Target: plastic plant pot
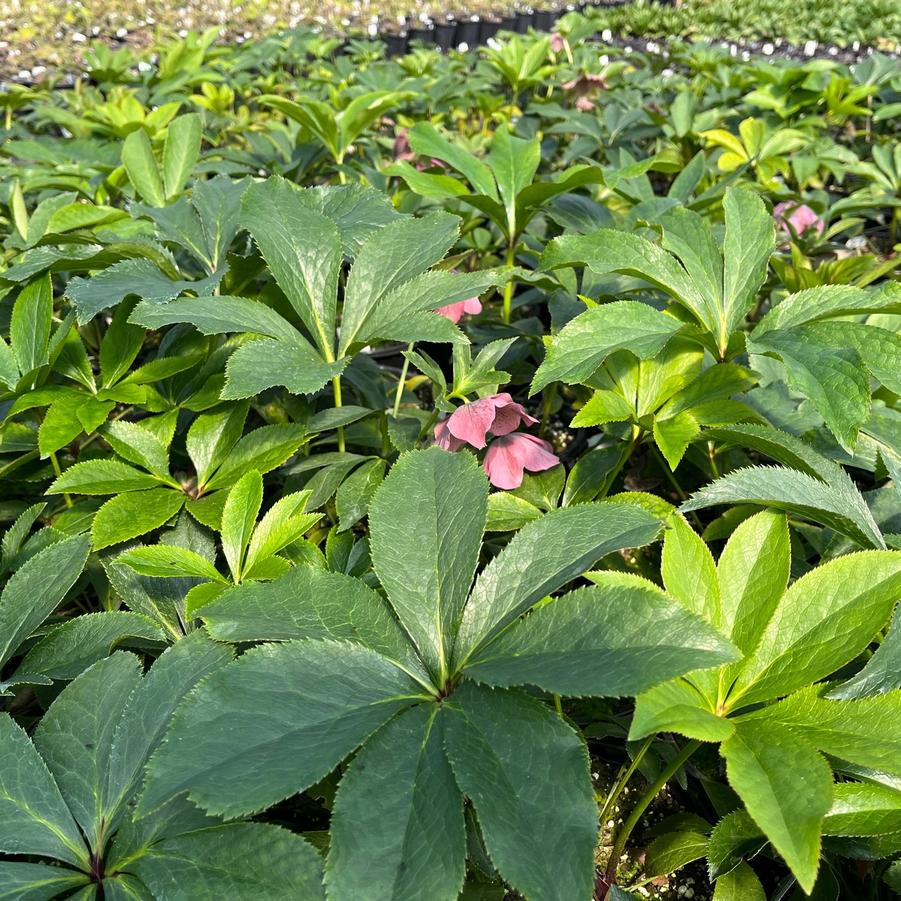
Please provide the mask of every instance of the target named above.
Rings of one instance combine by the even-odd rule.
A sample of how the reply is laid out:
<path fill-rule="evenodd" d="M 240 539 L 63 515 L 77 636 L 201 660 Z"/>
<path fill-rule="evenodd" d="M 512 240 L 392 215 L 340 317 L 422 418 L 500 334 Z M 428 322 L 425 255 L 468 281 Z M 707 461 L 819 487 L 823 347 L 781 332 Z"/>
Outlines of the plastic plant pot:
<path fill-rule="evenodd" d="M 457 23 L 456 35 L 455 39 L 458 46 L 465 43 L 469 49 L 479 44 L 480 38 L 480 31 L 482 23 L 478 17 L 474 16 L 466 20 Z"/>
<path fill-rule="evenodd" d="M 482 44 L 487 43 L 488 40 L 497 34 L 501 27 L 501 22 L 498 20 L 481 20 L 479 24 L 479 38 L 478 42 Z"/>
<path fill-rule="evenodd" d="M 406 54 L 408 49 L 408 35 L 405 33 L 387 33 L 381 37 L 387 47 L 387 56 L 401 56 Z"/>
<path fill-rule="evenodd" d="M 515 21 L 514 30 L 520 34 L 526 34 L 530 26 L 533 25 L 534 19 L 534 13 L 530 10 L 525 10 L 517 13 L 515 17 Z"/>
<path fill-rule="evenodd" d="M 458 41 L 457 36 L 458 27 L 456 22 L 450 21 L 436 24 L 434 39 L 436 44 L 442 52 L 446 52 L 455 47 Z"/>

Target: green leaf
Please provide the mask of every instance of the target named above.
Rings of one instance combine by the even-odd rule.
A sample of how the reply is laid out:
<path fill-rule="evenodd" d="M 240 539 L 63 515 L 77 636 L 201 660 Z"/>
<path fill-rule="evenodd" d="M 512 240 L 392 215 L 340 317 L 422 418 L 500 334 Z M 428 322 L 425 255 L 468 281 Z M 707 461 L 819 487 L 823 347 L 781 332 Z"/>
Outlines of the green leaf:
<path fill-rule="evenodd" d="M 112 824 L 129 813 L 128 803 L 138 788 L 145 763 L 161 742 L 177 705 L 206 676 L 221 669 L 232 660 L 231 649 L 212 641 L 201 631 L 195 631 L 176 642 L 159 656 L 134 692 L 128 698 L 122 713 L 117 722 L 109 756 L 104 811 L 107 823 Z M 140 723 L 140 728 L 135 728 L 134 723 Z"/>
<path fill-rule="evenodd" d="M 169 456 L 167 448 L 163 442 L 146 427 L 132 422 L 118 420 L 109 423 L 102 432 L 104 438 L 118 454 L 126 460 L 148 470 L 160 480 L 171 480 L 169 473 Z"/>
<path fill-rule="evenodd" d="M 143 855 L 128 866 L 152 892 L 155 898 L 190 898 L 194 901 L 219 901 L 223 899 L 292 897 L 306 901 L 324 901 L 325 895 L 322 886 L 322 861 L 317 852 L 302 837 L 275 825 L 262 823 L 233 823 L 201 830 L 155 842 Z"/>
<path fill-rule="evenodd" d="M 369 522 L 373 565 L 392 605 L 433 675 L 442 682 L 447 675 L 455 636 L 476 568 L 487 511 L 488 484 L 474 457 L 431 448 L 402 455 L 376 493 L 370 506 Z"/>
<path fill-rule="evenodd" d="M 666 833 L 654 839 L 647 848 L 644 867 L 645 876 L 652 877 L 670 874 L 691 862 L 705 856 L 708 842 L 707 836 L 698 832 L 675 831 Z"/>
<path fill-rule="evenodd" d="M 264 303 L 243 297 L 222 295 L 216 297 L 214 302 L 204 297 L 188 297 L 161 304 L 143 302 L 137 305 L 128 321 L 153 329 L 158 329 L 170 324 L 189 323 L 205 335 L 222 334 L 232 332 L 249 332 L 299 344 L 306 344 L 299 333 L 290 323 Z"/>
<path fill-rule="evenodd" d="M 367 514 L 371 500 L 384 479 L 385 471 L 385 461 L 378 459 L 365 462 L 341 483 L 336 493 L 335 500 L 336 508 L 339 518 L 339 531 L 345 531 L 351 528 Z"/>
<path fill-rule="evenodd" d="M 489 857 L 507 882 L 526 897 L 566 901 L 590 897 L 594 881 L 593 855 L 597 834 L 597 811 L 590 779 L 588 755 L 580 737 L 559 717 L 541 703 L 517 691 L 489 689 L 465 682 L 444 704 L 446 748 L 459 789 L 473 801 Z"/>
<path fill-rule="evenodd" d="M 741 862 L 735 869 L 717 878 L 714 891 L 713 901 L 766 901 L 766 894 L 760 882 L 754 872 L 748 864 Z"/>
<path fill-rule="evenodd" d="M 901 793 L 898 789 L 877 783 L 863 783 L 845 782 L 834 785 L 834 800 L 824 822 L 824 835 L 854 837 L 901 832 Z"/>
<path fill-rule="evenodd" d="M 5 712 L 0 717 L 0 851 L 7 854 L 23 854 L 49 857 L 79 866 L 87 866 L 88 852 L 81 834 L 52 776 L 35 748 L 25 733 Z"/>
<path fill-rule="evenodd" d="M 446 757 L 443 745 L 444 720 L 437 705 L 427 704 L 403 712 L 375 734 L 349 766 L 340 783 L 333 805 L 326 879 L 329 897 L 337 901 L 367 896 L 413 901 L 426 897 L 438 901 L 457 901 L 465 876 L 466 842 L 463 813 L 463 800 Z M 384 786 L 392 786 L 386 795 Z"/>
<path fill-rule="evenodd" d="M 24 375 L 49 362 L 48 347 L 52 322 L 53 300 L 50 276 L 46 275 L 31 282 L 22 289 L 13 306 L 10 324 L 10 342 L 12 351 L 21 374 Z"/>
<path fill-rule="evenodd" d="M 725 347 L 732 332 L 737 331 L 756 302 L 758 292 L 766 277 L 769 259 L 775 249 L 775 229 L 773 219 L 757 193 L 752 189 L 726 188 L 723 203 L 725 222 L 723 291 L 724 297 L 723 326 L 720 336 L 721 347 Z"/>
<path fill-rule="evenodd" d="M 809 398 L 841 445 L 847 450 L 851 450 L 856 442 L 859 429 L 869 416 L 871 407 L 869 379 L 856 349 L 831 347 L 819 340 L 815 331 L 802 326 L 789 331 L 770 330 L 761 338 L 748 342 L 748 352 L 775 354 L 785 365 L 789 386 Z"/>
<path fill-rule="evenodd" d="M 155 622 L 142 614 L 128 611 L 106 611 L 74 617 L 56 626 L 31 648 L 16 673 L 45 675 L 53 679 L 62 680 L 73 679 L 88 667 L 110 654 L 114 648 L 129 639 L 158 642 L 164 640 L 163 633 Z"/>
<path fill-rule="evenodd" d="M 653 358 L 684 325 L 677 319 L 660 312 L 645 304 L 633 301 L 617 301 L 587 310 L 568 323 L 551 341 L 544 360 L 537 370 L 530 389 L 530 397 L 555 380 L 571 384 L 586 381 L 611 353 L 626 349 L 640 359 Z"/>
<path fill-rule="evenodd" d="M 116 563 L 128 565 L 138 573 L 145 576 L 161 578 L 172 578 L 189 576 L 218 581 L 223 579 L 211 562 L 190 549 L 169 545 L 160 544 L 151 546 L 142 546 L 129 549 L 116 558 Z"/>
<path fill-rule="evenodd" d="M 826 700 L 818 696 L 816 687 L 795 693 L 777 704 L 764 708 L 759 717 L 801 734 L 811 745 L 831 756 L 883 772 L 901 775 L 901 691 L 895 690 L 873 697 L 854 700 Z"/>
<path fill-rule="evenodd" d="M 98 848 L 105 826 L 103 819 L 106 806 L 110 756 L 116 726 L 129 697 L 141 682 L 141 666 L 137 656 L 125 653 L 118 653 L 88 668 L 61 692 L 41 719 L 34 735 L 34 743 L 54 778 L 66 803 L 85 835 L 90 847 Z"/>
<path fill-rule="evenodd" d="M 139 809 L 146 814 L 173 796 L 187 791 L 189 799 L 213 814 L 233 817 L 264 809 L 320 780 L 394 714 L 410 704 L 418 691 L 416 684 L 377 652 L 351 643 L 309 640 L 255 648 L 202 682 L 176 713 L 166 739 L 149 763 L 147 784 Z"/>
<path fill-rule="evenodd" d="M 423 273 L 429 267 L 442 259 L 458 237 L 460 220 L 455 216 L 437 211 L 420 219 L 398 219 L 369 237 L 360 249 L 347 280 L 342 319 L 339 356 L 344 356 L 352 347 L 360 342 L 367 328 L 367 321 L 392 292 Z"/>
<path fill-rule="evenodd" d="M 717 576 L 717 570 L 712 555 L 704 542 L 681 515 L 677 514 L 670 518 L 664 537 L 661 565 L 661 575 L 667 592 L 687 609 L 708 622 L 722 628 L 722 618 L 720 614 L 720 588 Z"/>
<path fill-rule="evenodd" d="M 90 551 L 90 543 L 86 536 L 78 535 L 57 542 L 43 549 L 28 560 L 11 576 L 0 595 L 0 665 L 6 662 L 16 651 L 19 646 L 56 608 L 82 572 Z"/>
<path fill-rule="evenodd" d="M 685 411 L 668 418 L 654 417 L 653 432 L 654 440 L 673 472 L 680 462 L 692 440 L 700 434 L 701 428 L 699 421 L 692 413 Z"/>
<path fill-rule="evenodd" d="M 162 175 L 166 198 L 171 199 L 180 193 L 199 159 L 202 137 L 202 120 L 200 115 L 194 112 L 176 117 L 168 126 L 162 161 Z"/>
<path fill-rule="evenodd" d="M 516 196 L 524 189 L 531 185 L 541 160 L 541 145 L 538 139 L 526 140 L 512 136 L 506 127 L 502 126 L 497 128 L 493 134 L 490 151 L 485 162 L 493 172 L 507 216 L 507 236 L 515 236 L 521 227 L 516 218 Z"/>
<path fill-rule="evenodd" d="M 897 607 L 888 632 L 873 654 L 855 676 L 830 691 L 828 696 L 833 699 L 845 700 L 870 696 L 901 687 L 901 607 Z"/>
<path fill-rule="evenodd" d="M 419 677 L 425 675 L 406 636 L 392 615 L 384 599 L 360 580 L 341 573 L 325 572 L 309 566 L 297 566 L 283 576 L 269 583 L 244 583 L 203 607 L 202 615 L 210 635 L 218 641 L 243 642 L 270 640 L 275 641 L 307 638 L 355 641 L 378 652 Z"/>
<path fill-rule="evenodd" d="M 241 436 L 248 409 L 247 403 L 239 403 L 226 406 L 216 411 L 199 415 L 191 425 L 186 436 L 186 449 L 196 472 L 198 486 L 204 486 L 211 473 L 222 464 Z"/>
<path fill-rule="evenodd" d="M 719 742 L 728 738 L 735 731 L 733 722 L 718 714 L 708 698 L 704 696 L 696 685 L 686 679 L 677 679 L 656 686 L 638 696 L 629 732 L 629 741 L 636 741 L 658 732 L 675 732 L 700 741 Z"/>
<path fill-rule="evenodd" d="M 264 475 L 282 464 L 297 451 L 306 438 L 306 432 L 302 426 L 295 424 L 276 424 L 259 427 L 241 437 L 227 455 L 223 463 L 206 482 L 206 491 L 230 487 L 249 469 L 255 469 Z"/>
<path fill-rule="evenodd" d="M 543 512 L 532 503 L 506 491 L 498 491 L 489 495 L 487 520 L 485 529 L 489 532 L 516 531 L 528 523 L 541 518 Z"/>
<path fill-rule="evenodd" d="M 796 581 L 781 598 L 755 650 L 744 662 L 737 675 L 729 700 L 732 709 L 740 701 L 743 706 L 783 695 L 825 677 L 852 659 L 869 644 L 876 632 L 886 623 L 901 592 L 901 551 L 863 551 L 838 558 L 818 567 Z"/>
<path fill-rule="evenodd" d="M 248 470 L 229 491 L 223 510 L 221 524 L 221 537 L 223 551 L 235 582 L 242 578 L 245 553 L 250 542 L 262 501 L 263 489 L 262 477 L 257 470 Z"/>
<path fill-rule="evenodd" d="M 165 205 L 166 197 L 164 186 L 156 162 L 148 134 L 142 127 L 129 134 L 122 145 L 122 161 L 131 182 L 142 199 L 154 206 L 161 207 Z"/>
<path fill-rule="evenodd" d="M 637 506 L 611 503 L 596 503 L 573 506 L 552 511 L 540 519 L 523 527 L 480 574 L 464 611 L 454 654 L 455 666 L 463 666 L 474 652 L 544 597 L 585 572 L 600 558 L 627 547 L 639 547 L 653 540 L 659 532 L 661 525 L 658 519 Z"/>
<path fill-rule="evenodd" d="M 102 505 L 95 515 L 92 526 L 92 539 L 96 550 L 140 536 L 165 524 L 181 509 L 186 496 L 181 492 L 166 488 L 158 488 L 117 495 Z"/>
<path fill-rule="evenodd" d="M 792 870 L 803 890 L 810 894 L 816 879 L 820 850 L 820 836 L 823 820 L 832 803 L 832 775 L 824 758 L 798 736 L 777 727 L 756 722 L 741 725 L 735 734 L 721 745 L 721 752 L 726 761 L 729 782 L 744 802 L 748 812 Z"/>
<path fill-rule="evenodd" d="M 545 270 L 583 265 L 599 276 L 616 272 L 640 278 L 663 291 L 687 308 L 710 333 L 718 334 L 719 319 L 711 314 L 702 294 L 686 271 L 673 256 L 657 245 L 637 235 L 603 227 L 588 235 L 568 235 L 551 240 L 541 258 L 541 268 Z"/>
<path fill-rule="evenodd" d="M 293 394 L 311 394 L 317 392 L 330 380 L 340 375 L 348 362 L 328 363 L 305 341 L 299 337 L 290 342 L 270 339 L 255 340 L 244 344 L 232 353 L 226 365 L 226 381 L 221 396 L 223 400 L 242 399 L 255 396 L 272 387 L 283 386 Z"/>
<path fill-rule="evenodd" d="M 335 224 L 298 197 L 298 189 L 278 175 L 249 186 L 242 197 L 242 223 L 252 235 L 278 284 L 309 331 L 327 361 L 334 359 L 338 277 L 342 259 L 341 237 Z"/>
<path fill-rule="evenodd" d="M 431 123 L 423 121 L 415 124 L 408 134 L 408 138 L 411 148 L 418 154 L 426 157 L 438 159 L 449 164 L 460 173 L 464 175 L 477 192 L 495 200 L 498 198 L 494 177 L 488 166 L 466 150 L 439 134 Z"/>
<path fill-rule="evenodd" d="M 248 549 L 246 568 L 249 573 L 255 563 L 264 561 L 298 539 L 321 519 L 321 514 L 308 514 L 302 512 L 309 497 L 309 493 L 305 491 L 293 493 L 282 498 L 268 510 L 254 530 Z"/>
<path fill-rule="evenodd" d="M 89 883 L 88 874 L 45 864 L 3 861 L 0 864 L 0 898 L 12 901 L 49 901 Z"/>
<path fill-rule="evenodd" d="M 153 488 L 159 486 L 159 479 L 117 460 L 99 459 L 74 464 L 55 480 L 47 490 L 46 494 L 57 494 L 70 493 L 90 495 L 104 495 Z"/>
<path fill-rule="evenodd" d="M 593 395 L 579 410 L 570 425 L 574 428 L 588 427 L 606 424 L 612 422 L 619 422 L 630 421 L 633 417 L 634 411 L 631 405 L 622 395 L 615 391 L 607 389 L 594 390 Z"/>
<path fill-rule="evenodd" d="M 736 659 L 736 651 L 718 632 L 653 586 L 639 579 L 629 580 L 617 576 L 600 582 L 599 586 L 579 589 L 543 605 L 511 626 L 472 657 L 463 672 L 478 681 L 504 687 L 531 684 L 559 695 L 621 696 L 638 694 L 654 685 L 696 669 L 718 666 Z"/>

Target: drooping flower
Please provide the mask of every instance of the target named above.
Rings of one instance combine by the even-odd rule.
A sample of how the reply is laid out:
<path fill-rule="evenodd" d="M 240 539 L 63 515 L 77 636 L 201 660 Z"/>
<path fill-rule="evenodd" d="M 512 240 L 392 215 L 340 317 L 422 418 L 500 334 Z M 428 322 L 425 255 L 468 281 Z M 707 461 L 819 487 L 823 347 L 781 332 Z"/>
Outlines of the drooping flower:
<path fill-rule="evenodd" d="M 521 423 L 534 424 L 539 421 L 528 414 L 523 406 L 514 401 L 509 393 L 501 393 L 482 398 L 457 408 L 445 422 L 449 435 L 478 449 L 485 448 L 487 435 L 504 436 L 515 430 Z"/>
<path fill-rule="evenodd" d="M 576 98 L 574 106 L 581 111 L 589 111 L 595 108 L 596 104 L 589 98 L 598 91 L 608 88 L 608 82 L 603 74 L 580 73 L 578 77 L 564 84 L 563 88 L 567 93 L 574 94 Z"/>
<path fill-rule="evenodd" d="M 551 34 L 550 43 L 550 48 L 554 53 L 558 53 L 564 50 L 566 43 L 565 39 L 558 31 Z"/>
<path fill-rule="evenodd" d="M 402 128 L 397 131 L 394 143 L 393 150 L 394 159 L 398 161 L 407 161 L 415 159 L 416 155 L 410 147 L 407 130 Z"/>
<path fill-rule="evenodd" d="M 458 323 L 464 314 L 476 315 L 482 312 L 482 305 L 478 297 L 474 297 L 468 299 L 447 305 L 439 308 L 433 311 L 451 320 L 454 324 Z"/>
<path fill-rule="evenodd" d="M 818 235 L 822 235 L 825 229 L 825 224 L 821 217 L 817 215 L 815 211 L 805 204 L 800 204 L 791 201 L 787 201 L 774 205 L 773 215 L 780 229 L 790 235 L 793 230 L 796 235 L 800 236 L 811 227 L 815 228 Z"/>
<path fill-rule="evenodd" d="M 484 459 L 483 467 L 493 487 L 508 490 L 518 488 L 522 483 L 525 471 L 538 472 L 552 468 L 560 462 L 548 442 L 527 433 L 515 432 L 495 439 L 490 445 Z"/>
<path fill-rule="evenodd" d="M 448 419 L 442 419 L 437 422 L 434 427 L 434 436 L 435 444 L 443 449 L 451 452 L 455 452 L 463 446 L 465 442 L 455 437 L 448 431 Z"/>

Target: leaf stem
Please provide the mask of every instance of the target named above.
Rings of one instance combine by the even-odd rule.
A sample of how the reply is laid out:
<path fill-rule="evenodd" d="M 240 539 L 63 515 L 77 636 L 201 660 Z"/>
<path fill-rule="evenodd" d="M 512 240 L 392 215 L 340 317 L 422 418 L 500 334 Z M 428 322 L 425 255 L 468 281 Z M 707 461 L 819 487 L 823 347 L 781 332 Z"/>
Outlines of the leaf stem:
<path fill-rule="evenodd" d="M 51 452 L 50 456 L 52 467 L 57 478 L 60 478 L 62 474 L 60 466 L 55 452 Z M 65 503 L 68 508 L 73 508 L 73 503 L 71 497 L 68 493 L 64 493 L 63 496 Z"/>
<path fill-rule="evenodd" d="M 342 395 L 341 380 L 340 376 L 335 376 L 332 380 L 334 400 L 335 407 L 339 408 L 343 406 L 342 399 Z M 337 439 L 338 451 L 342 453 L 345 451 L 345 439 L 343 426 L 338 426 L 337 431 Z"/>
<path fill-rule="evenodd" d="M 614 880 L 618 862 L 632 832 L 649 805 L 665 785 L 694 753 L 702 742 L 691 740 L 683 748 L 661 772 L 639 800 L 617 835 L 608 863 L 606 874 L 607 880 Z"/>
<path fill-rule="evenodd" d="M 514 287 L 512 276 L 504 286 L 503 305 L 503 311 L 502 316 L 504 324 L 509 325 L 511 320 L 512 302 Z M 505 265 L 507 269 L 512 269 L 515 261 L 516 240 L 512 238 L 507 250 L 505 260 Z"/>
<path fill-rule="evenodd" d="M 403 391 L 409 367 L 409 359 L 405 356 L 400 376 L 396 390 L 392 414 L 395 419 L 398 417 L 399 409 L 402 398 Z M 407 349 L 407 353 L 412 352 L 415 343 L 409 342 Z"/>
<path fill-rule="evenodd" d="M 628 764 L 623 766 L 619 777 L 612 787 L 604 804 L 599 813 L 599 819 L 602 826 L 634 773 L 638 768 L 654 740 L 655 735 L 651 734 L 645 741 Z"/>

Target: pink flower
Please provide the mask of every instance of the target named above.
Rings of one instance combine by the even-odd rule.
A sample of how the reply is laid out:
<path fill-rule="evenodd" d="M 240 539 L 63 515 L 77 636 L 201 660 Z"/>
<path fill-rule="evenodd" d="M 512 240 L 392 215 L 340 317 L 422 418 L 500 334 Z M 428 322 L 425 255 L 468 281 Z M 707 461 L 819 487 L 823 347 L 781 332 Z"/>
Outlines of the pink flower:
<path fill-rule="evenodd" d="M 590 111 L 595 108 L 595 105 L 588 97 L 582 96 L 575 101 L 575 107 L 581 111 Z"/>
<path fill-rule="evenodd" d="M 483 467 L 492 485 L 498 488 L 506 490 L 518 488 L 522 483 L 525 471 L 538 472 L 552 468 L 560 462 L 558 457 L 552 452 L 552 447 L 548 442 L 529 434 L 520 432 L 505 435 L 494 440 L 489 447 L 484 459 Z"/>
<path fill-rule="evenodd" d="M 773 215 L 779 227 L 788 234 L 794 233 L 799 236 L 813 226 L 818 235 L 822 235 L 825 229 L 825 223 L 808 205 L 789 201 L 777 204 L 773 210 Z"/>
<path fill-rule="evenodd" d="M 454 324 L 458 323 L 464 314 L 476 315 L 482 312 L 482 305 L 478 297 L 474 297 L 465 300 L 447 305 L 439 308 L 433 311 L 451 320 Z"/>
<path fill-rule="evenodd" d="M 550 44 L 550 48 L 554 53 L 558 53 L 564 50 L 566 43 L 565 39 L 559 32 L 555 32 L 551 35 Z"/>
<path fill-rule="evenodd" d="M 495 436 L 504 436 L 512 432 L 522 423 L 534 424 L 539 421 L 528 414 L 523 406 L 513 401 L 510 393 L 500 393 L 474 401 L 459 407 L 444 421 L 449 436 L 478 449 L 486 447 L 486 437 L 489 433 Z M 441 441 L 438 435 L 436 425 L 436 440 Z"/>
<path fill-rule="evenodd" d="M 416 155 L 412 150 L 410 146 L 406 129 L 400 129 L 396 134 L 393 150 L 394 159 L 398 161 L 406 161 L 415 159 Z"/>

